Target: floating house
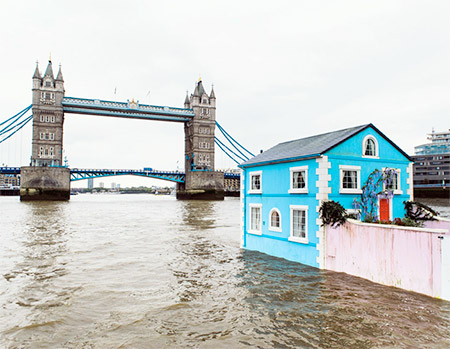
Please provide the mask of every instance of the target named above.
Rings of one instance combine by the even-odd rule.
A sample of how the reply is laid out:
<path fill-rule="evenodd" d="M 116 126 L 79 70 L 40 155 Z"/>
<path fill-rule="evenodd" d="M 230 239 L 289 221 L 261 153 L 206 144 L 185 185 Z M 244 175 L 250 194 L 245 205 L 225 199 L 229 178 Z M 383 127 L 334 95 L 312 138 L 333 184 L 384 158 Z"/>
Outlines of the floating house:
<path fill-rule="evenodd" d="M 370 174 L 376 169 L 390 168 L 395 170 L 395 178 L 392 184 L 393 196 L 387 199 L 379 198 L 379 218 L 385 220 L 405 216 L 403 201 L 412 200 L 413 190 L 411 158 L 386 136 L 372 124 L 368 124 L 282 143 L 239 165 L 243 171 L 241 178 L 241 207 L 242 213 L 241 230 L 241 244 L 243 248 L 253 250 L 320 268 L 326 268 L 326 242 L 325 231 L 319 216 L 319 208 L 324 200 L 332 200 L 340 202 L 347 210 L 354 210 L 353 201 L 360 198 L 361 189 Z"/>

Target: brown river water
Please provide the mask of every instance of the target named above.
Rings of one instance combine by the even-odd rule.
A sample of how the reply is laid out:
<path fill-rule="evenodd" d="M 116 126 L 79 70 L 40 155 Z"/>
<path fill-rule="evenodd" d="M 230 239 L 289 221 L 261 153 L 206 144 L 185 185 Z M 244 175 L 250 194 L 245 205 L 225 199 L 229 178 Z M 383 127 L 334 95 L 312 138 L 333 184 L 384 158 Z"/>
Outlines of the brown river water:
<path fill-rule="evenodd" d="M 145 195 L 86 195 L 75 196 L 67 203 L 42 202 L 38 203 L 21 203 L 17 197 L 0 197 L 0 348 L 284 348 L 340 348 L 409 347 L 443 348 L 450 347 L 450 303 L 344 274 L 321 270 L 258 253 L 240 249 L 239 200 L 231 197 L 222 202 L 176 201 L 173 197 Z M 433 202 L 433 206 L 445 216 L 450 216 L 448 202 Z"/>

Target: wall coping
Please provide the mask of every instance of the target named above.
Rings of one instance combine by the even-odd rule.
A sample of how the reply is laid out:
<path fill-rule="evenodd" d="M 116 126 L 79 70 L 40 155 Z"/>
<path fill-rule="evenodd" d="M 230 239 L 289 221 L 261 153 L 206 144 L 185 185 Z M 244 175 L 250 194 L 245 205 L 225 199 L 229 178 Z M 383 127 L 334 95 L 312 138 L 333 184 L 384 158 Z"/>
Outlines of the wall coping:
<path fill-rule="evenodd" d="M 370 223 L 361 222 L 353 219 L 347 219 L 348 222 L 356 225 L 365 226 L 376 228 L 397 229 L 411 231 L 425 232 L 429 233 L 438 234 L 448 234 L 449 232 L 448 230 L 444 229 L 435 229 L 416 227 L 410 227 L 384 224 Z"/>
<path fill-rule="evenodd" d="M 439 221 L 448 222 L 450 222 L 450 219 L 441 217 L 439 216 L 435 216 L 434 218 Z"/>

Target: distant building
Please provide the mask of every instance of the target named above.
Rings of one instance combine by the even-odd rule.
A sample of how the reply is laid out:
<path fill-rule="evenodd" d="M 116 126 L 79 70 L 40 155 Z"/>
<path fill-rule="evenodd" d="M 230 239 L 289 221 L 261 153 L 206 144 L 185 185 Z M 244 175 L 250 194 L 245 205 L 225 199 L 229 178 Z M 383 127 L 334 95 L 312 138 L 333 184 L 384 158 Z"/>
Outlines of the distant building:
<path fill-rule="evenodd" d="M 15 186 L 20 186 L 20 175 L 8 174 L 0 174 L 0 185 Z"/>
<path fill-rule="evenodd" d="M 113 182 L 111 184 L 111 189 L 114 189 L 112 190 L 116 189 L 116 184 L 117 183 Z"/>
<path fill-rule="evenodd" d="M 88 189 L 93 189 L 94 185 L 94 180 L 93 178 L 89 178 L 88 181 Z"/>
<path fill-rule="evenodd" d="M 105 186 L 104 182 L 100 182 L 99 185 L 100 188 L 104 188 Z"/>
<path fill-rule="evenodd" d="M 240 190 L 240 178 L 224 178 L 224 186 L 225 196 L 239 196 Z M 229 169 L 220 169 L 216 170 L 219 172 L 230 173 L 240 174 L 241 170 L 240 169 L 232 168 L 234 169 L 227 168 Z M 232 194 L 236 194 L 237 195 L 232 195 Z"/>
<path fill-rule="evenodd" d="M 424 144 L 415 147 L 415 155 L 411 157 L 414 161 L 414 188 L 416 191 L 422 189 L 434 189 L 450 188 L 450 131 L 440 132 L 434 132 L 434 130 L 426 137 L 432 142 Z"/>

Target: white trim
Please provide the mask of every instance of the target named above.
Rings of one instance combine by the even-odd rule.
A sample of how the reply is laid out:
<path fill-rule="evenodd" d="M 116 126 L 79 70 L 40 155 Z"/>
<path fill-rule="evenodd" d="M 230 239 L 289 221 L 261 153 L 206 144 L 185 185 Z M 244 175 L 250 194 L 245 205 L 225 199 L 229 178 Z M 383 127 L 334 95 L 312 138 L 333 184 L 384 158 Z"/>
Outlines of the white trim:
<path fill-rule="evenodd" d="M 363 140 L 362 145 L 362 157 L 365 158 L 379 159 L 379 148 L 377 139 L 372 135 L 366 135 Z M 375 156 L 373 156 L 365 155 L 365 153 L 366 143 L 368 139 L 372 139 L 374 141 L 375 145 Z"/>
<path fill-rule="evenodd" d="M 249 172 L 249 187 L 248 194 L 261 194 L 262 192 L 262 171 L 255 171 L 253 172 Z M 257 176 L 259 175 L 260 177 L 260 189 L 252 189 L 252 178 L 253 176 Z"/>
<path fill-rule="evenodd" d="M 305 205 L 290 205 L 290 234 L 288 240 L 292 242 L 302 243 L 304 244 L 308 244 L 308 212 L 309 206 Z M 305 211 L 305 237 L 303 238 L 296 237 L 292 236 L 293 230 L 293 211 L 296 210 Z"/>
<path fill-rule="evenodd" d="M 245 174 L 243 170 L 241 168 L 240 173 L 240 205 L 241 215 L 240 219 L 241 239 L 240 244 L 241 248 L 244 247 L 244 243 L 245 233 L 244 229 L 245 223 L 245 212 L 244 195 L 245 189 L 244 191 L 245 178 Z"/>
<path fill-rule="evenodd" d="M 347 214 L 355 214 L 359 215 L 360 218 L 361 218 L 361 213 L 359 209 L 351 208 L 353 209 L 346 209 Z M 360 219 L 359 219 L 360 222 L 361 219 Z"/>
<path fill-rule="evenodd" d="M 436 229 L 417 227 L 411 227 L 388 224 L 371 223 L 361 222 L 356 220 L 350 219 L 348 219 L 348 222 L 352 223 L 352 224 L 371 227 L 380 227 L 390 229 L 409 230 L 423 232 L 427 232 L 435 234 L 443 234 L 448 233 L 448 229 Z"/>
<path fill-rule="evenodd" d="M 393 192 L 394 195 L 399 195 L 403 194 L 403 191 L 401 189 L 401 169 L 393 168 L 388 168 L 395 171 L 397 175 L 397 190 L 396 188 Z M 383 191 L 385 191 L 386 190 L 384 181 L 383 183 Z M 382 168 L 383 173 L 387 168 Z"/>
<path fill-rule="evenodd" d="M 272 208 L 272 209 L 269 213 L 269 226 L 268 230 L 271 231 L 278 232 L 282 232 L 282 219 L 280 211 L 276 208 Z M 279 227 L 273 227 L 272 224 L 271 217 L 273 212 L 277 212 L 279 216 Z"/>
<path fill-rule="evenodd" d="M 262 235 L 262 204 L 249 204 L 249 222 L 248 233 L 258 235 Z M 260 215 L 259 230 L 252 230 L 252 208 L 259 208 L 260 210 Z"/>
<path fill-rule="evenodd" d="M 318 255 L 316 261 L 321 269 L 326 269 L 326 231 L 325 226 L 322 226 L 322 221 L 318 214 L 322 202 L 328 200 L 328 194 L 331 194 L 331 187 L 328 185 L 331 180 L 331 176 L 328 172 L 331 167 L 331 163 L 328 161 L 328 157 L 323 155 L 315 160 L 318 166 L 316 169 L 316 174 L 318 179 L 316 182 L 316 197 L 317 203 L 315 215 L 316 219 L 316 238 L 317 236 L 316 250 L 318 251 Z"/>
<path fill-rule="evenodd" d="M 362 193 L 361 186 L 361 166 L 345 165 L 339 165 L 339 174 L 340 172 L 339 181 L 339 193 L 342 194 L 360 194 Z M 357 188 L 343 188 L 342 183 L 343 185 L 343 171 L 357 171 Z"/>
<path fill-rule="evenodd" d="M 292 167 L 288 170 L 290 170 L 290 188 L 288 192 L 291 194 L 301 194 L 308 193 L 308 167 L 307 165 L 305 166 Z M 305 188 L 292 188 L 293 180 L 293 173 L 296 172 L 302 172 L 302 170 L 305 174 L 304 179 L 305 184 Z"/>
<path fill-rule="evenodd" d="M 409 201 L 414 201 L 413 181 L 413 163 L 409 163 L 409 165 L 406 171 L 408 173 L 407 182 L 408 186 L 407 193 L 410 197 Z"/>

